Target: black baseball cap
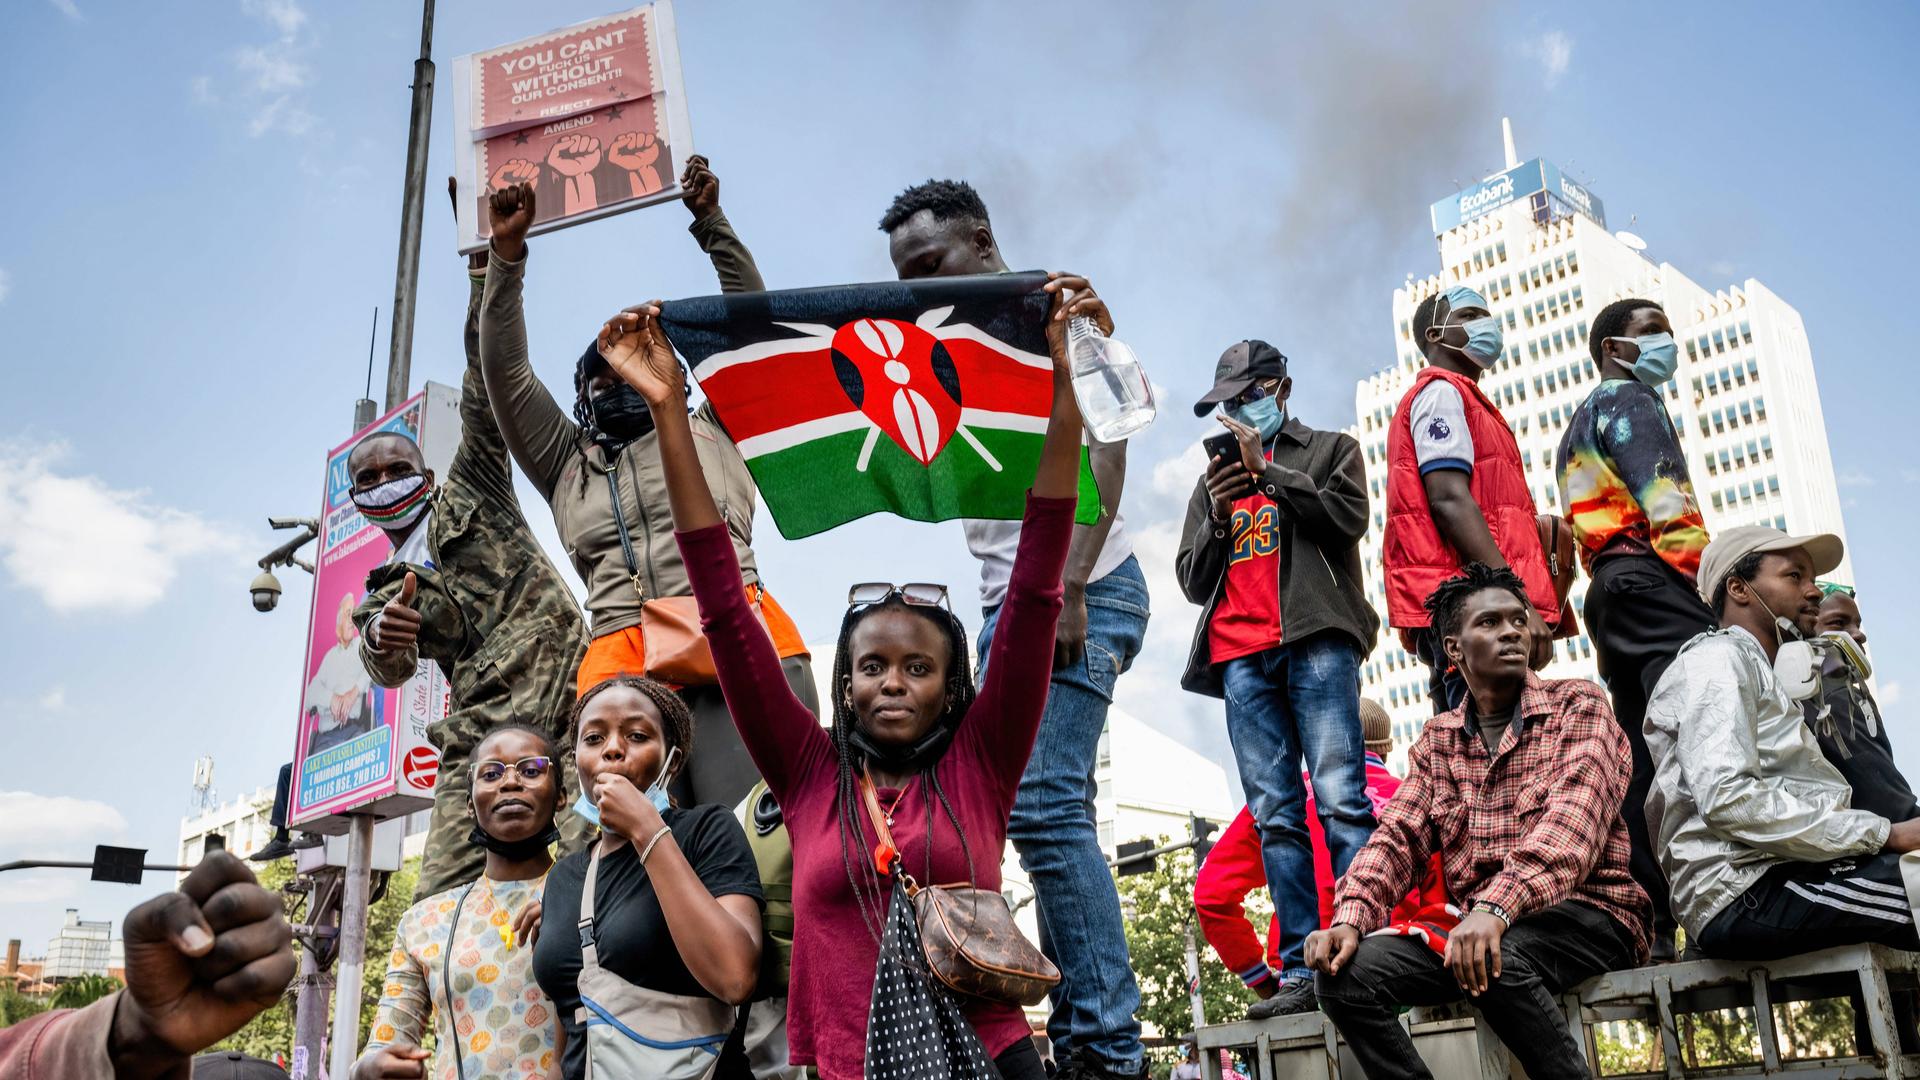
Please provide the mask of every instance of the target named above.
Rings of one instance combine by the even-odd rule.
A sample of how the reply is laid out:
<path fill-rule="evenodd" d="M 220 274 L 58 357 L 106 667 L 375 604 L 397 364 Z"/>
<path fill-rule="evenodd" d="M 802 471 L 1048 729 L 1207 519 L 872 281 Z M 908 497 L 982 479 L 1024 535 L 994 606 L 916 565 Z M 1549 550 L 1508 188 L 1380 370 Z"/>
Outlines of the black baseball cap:
<path fill-rule="evenodd" d="M 1194 405 L 1195 416 L 1205 416 L 1218 404 L 1239 394 L 1256 381 L 1287 376 L 1287 358 L 1267 342 L 1251 339 L 1236 343 L 1223 352 L 1216 367 L 1213 388 Z"/>
<path fill-rule="evenodd" d="M 191 1065 L 191 1080 L 287 1080 L 288 1073 L 273 1063 L 237 1052 L 224 1052 L 203 1054 L 193 1059 Z"/>

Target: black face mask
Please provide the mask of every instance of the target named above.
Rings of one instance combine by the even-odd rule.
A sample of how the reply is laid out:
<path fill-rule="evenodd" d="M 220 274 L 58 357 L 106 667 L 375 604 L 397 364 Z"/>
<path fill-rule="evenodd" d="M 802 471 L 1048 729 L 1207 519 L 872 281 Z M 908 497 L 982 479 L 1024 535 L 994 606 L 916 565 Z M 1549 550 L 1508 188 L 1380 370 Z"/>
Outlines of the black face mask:
<path fill-rule="evenodd" d="M 639 393 L 630 386 L 619 384 L 589 399 L 589 409 L 596 435 L 603 444 L 623 445 L 651 432 L 655 427 L 652 413 Z"/>
<path fill-rule="evenodd" d="M 938 762 L 952 741 L 957 730 L 957 723 L 952 722 L 951 713 L 942 716 L 932 729 L 915 742 L 904 747 L 884 747 L 874 742 L 854 721 L 846 738 L 850 748 L 869 763 L 895 773 L 924 771 Z"/>
<path fill-rule="evenodd" d="M 491 835 L 476 823 L 469 835 L 469 842 L 489 852 L 514 861 L 526 861 L 546 852 L 551 845 L 559 840 L 561 835 L 556 825 L 550 823 L 544 831 L 534 836 L 518 841 L 505 841 Z"/>

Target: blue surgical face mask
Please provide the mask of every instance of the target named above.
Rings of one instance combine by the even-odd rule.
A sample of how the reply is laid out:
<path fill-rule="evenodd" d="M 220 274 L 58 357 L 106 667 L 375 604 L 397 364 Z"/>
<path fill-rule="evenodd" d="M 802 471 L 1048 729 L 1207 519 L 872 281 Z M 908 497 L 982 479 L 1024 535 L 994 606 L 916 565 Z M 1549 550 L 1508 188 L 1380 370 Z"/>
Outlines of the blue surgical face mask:
<path fill-rule="evenodd" d="M 1257 430 L 1263 443 L 1275 437 L 1285 422 L 1285 413 L 1277 398 L 1268 396 L 1227 410 L 1228 414 L 1235 420 Z"/>
<path fill-rule="evenodd" d="M 1443 334 L 1442 343 L 1466 356 L 1481 368 L 1491 367 L 1500 357 L 1504 348 L 1504 338 L 1500 318 L 1491 316 L 1456 324 L 1439 323 L 1439 328 Z M 1443 295 L 1448 314 L 1466 308 L 1489 309 L 1490 305 L 1486 299 L 1474 290 L 1463 286 L 1454 286 Z M 1462 346 L 1454 346 L 1443 339 L 1451 325 L 1459 325 L 1467 334 L 1467 342 Z"/>
<path fill-rule="evenodd" d="M 643 793 L 659 812 L 664 814 L 670 804 L 667 782 L 673 774 L 673 767 L 679 754 L 678 747 L 670 748 L 660 771 L 653 782 Z M 573 811 L 597 829 L 602 824 L 597 804 L 583 792 L 573 805 Z"/>
<path fill-rule="evenodd" d="M 1631 342 L 1638 348 L 1638 355 L 1631 365 L 1636 378 L 1648 386 L 1657 387 L 1671 380 L 1677 368 L 1677 345 L 1671 333 L 1657 333 L 1634 337 L 1614 337 L 1609 340 Z"/>

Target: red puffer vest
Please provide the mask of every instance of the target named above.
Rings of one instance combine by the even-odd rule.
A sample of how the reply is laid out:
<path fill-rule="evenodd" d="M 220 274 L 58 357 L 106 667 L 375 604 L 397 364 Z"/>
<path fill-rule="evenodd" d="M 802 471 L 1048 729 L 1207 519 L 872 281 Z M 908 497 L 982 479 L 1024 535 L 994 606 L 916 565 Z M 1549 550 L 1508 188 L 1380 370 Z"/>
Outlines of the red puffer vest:
<path fill-rule="evenodd" d="M 1496 545 L 1522 580 L 1536 609 L 1550 626 L 1559 624 L 1559 607 L 1538 534 L 1536 505 L 1526 480 L 1517 443 L 1502 414 L 1471 378 L 1430 366 L 1422 370 L 1395 410 L 1387 441 L 1388 479 L 1383 561 L 1390 625 L 1399 628 L 1425 627 L 1431 622 L 1423 602 L 1439 584 L 1462 571 L 1458 555 L 1439 533 L 1428 504 L 1410 428 L 1411 403 L 1430 382 L 1442 379 L 1454 385 L 1461 395 L 1475 455 L 1469 491 L 1486 520 Z"/>

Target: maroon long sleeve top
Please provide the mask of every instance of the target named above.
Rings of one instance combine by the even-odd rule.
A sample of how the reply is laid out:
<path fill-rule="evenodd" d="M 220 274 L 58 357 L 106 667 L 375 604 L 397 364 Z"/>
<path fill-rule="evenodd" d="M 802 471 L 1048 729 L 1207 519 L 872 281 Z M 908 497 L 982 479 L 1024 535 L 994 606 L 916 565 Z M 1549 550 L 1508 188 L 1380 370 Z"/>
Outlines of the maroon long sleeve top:
<path fill-rule="evenodd" d="M 878 839 L 862 813 L 862 831 L 843 860 L 837 801 L 837 758 L 829 734 L 791 691 L 771 642 L 739 586 L 740 572 L 726 529 L 719 525 L 677 535 L 728 706 L 752 757 L 783 810 L 793 847 L 795 927 L 789 997 L 789 1046 L 793 1063 L 815 1065 L 828 1080 L 862 1077 L 867 1019 L 880 947 L 862 914 L 847 872 L 873 880 L 871 850 Z M 1072 535 L 1075 500 L 1029 497 L 1015 562 L 979 694 L 934 770 L 966 834 L 966 848 L 936 799 L 929 853 L 925 785 L 910 785 L 894 816 L 894 834 L 906 870 L 923 883 L 971 882 L 982 888 L 998 890 L 1008 817 L 1043 714 L 1050 677 L 1055 625 L 1062 606 L 1062 575 Z M 991 1056 L 1030 1036 L 1022 1011 L 1013 1005 L 966 1001 L 965 1010 Z M 881 804 L 891 806 L 899 791 L 880 789 Z"/>

